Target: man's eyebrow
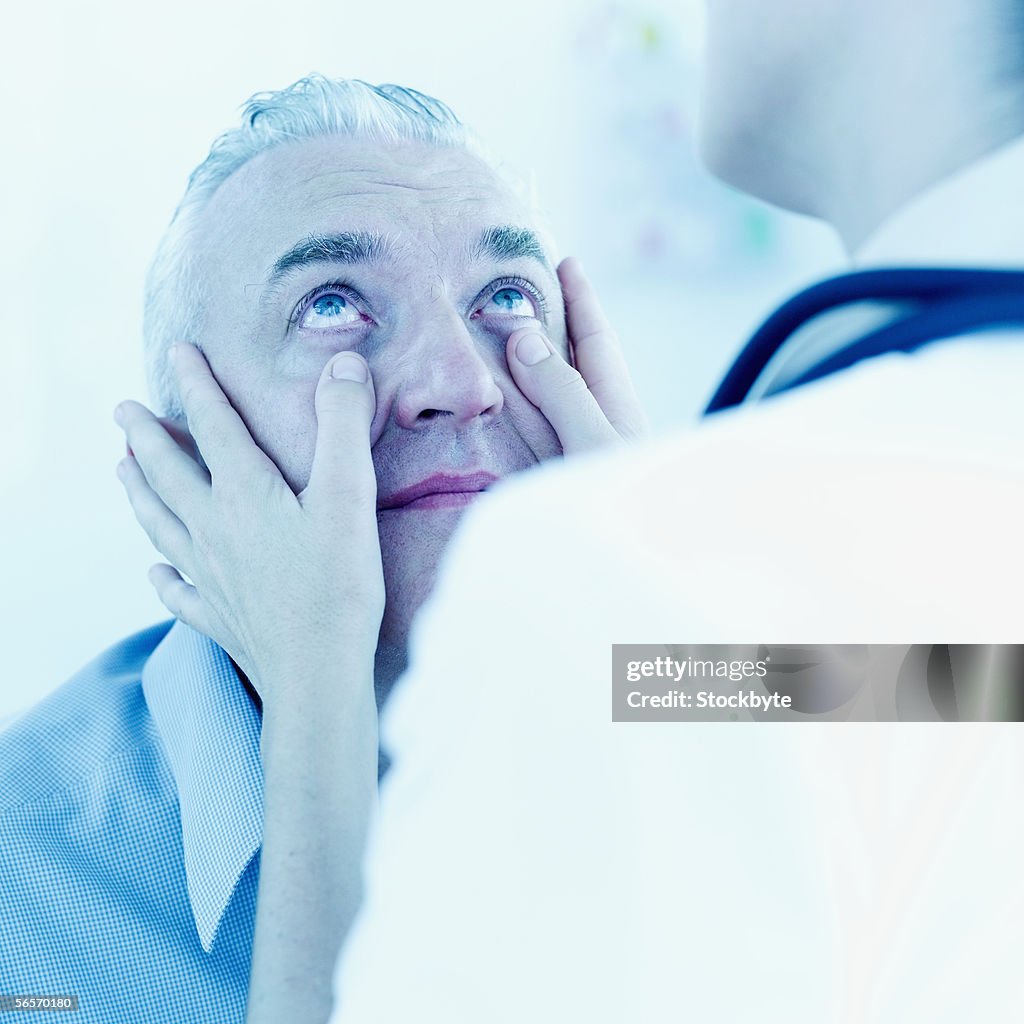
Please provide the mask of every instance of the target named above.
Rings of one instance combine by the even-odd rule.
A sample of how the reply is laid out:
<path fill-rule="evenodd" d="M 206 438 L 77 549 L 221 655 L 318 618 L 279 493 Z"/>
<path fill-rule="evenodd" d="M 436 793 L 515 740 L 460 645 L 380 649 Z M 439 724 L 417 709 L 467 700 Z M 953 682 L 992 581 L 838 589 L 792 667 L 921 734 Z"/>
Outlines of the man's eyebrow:
<path fill-rule="evenodd" d="M 311 234 L 293 246 L 276 261 L 267 281 L 272 284 L 294 269 L 322 263 L 360 264 L 378 261 L 386 255 L 388 245 L 383 236 L 367 232 L 341 232 L 329 234 Z"/>
<path fill-rule="evenodd" d="M 475 255 L 479 258 L 489 257 L 497 261 L 508 262 L 523 258 L 532 258 L 541 263 L 546 269 L 551 270 L 550 265 L 539 238 L 534 231 L 510 225 L 502 225 L 486 229 L 480 237 L 475 250 Z"/>

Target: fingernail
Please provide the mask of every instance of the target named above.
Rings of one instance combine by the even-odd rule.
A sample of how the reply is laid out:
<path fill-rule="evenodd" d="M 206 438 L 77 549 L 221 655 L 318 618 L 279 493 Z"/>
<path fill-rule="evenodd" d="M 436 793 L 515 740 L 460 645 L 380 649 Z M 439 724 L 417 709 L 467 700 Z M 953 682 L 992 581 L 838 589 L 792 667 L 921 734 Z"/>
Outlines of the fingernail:
<path fill-rule="evenodd" d="M 341 353 L 335 359 L 331 367 L 331 377 L 335 379 L 353 381 L 359 383 L 367 383 L 367 367 L 364 361 L 354 354 L 348 353 Z"/>
<path fill-rule="evenodd" d="M 550 356 L 551 351 L 546 341 L 542 335 L 535 333 L 523 335 L 517 342 L 515 348 L 517 358 L 525 365 L 532 367 Z"/>
<path fill-rule="evenodd" d="M 120 404 L 116 406 L 113 412 L 113 418 L 116 423 L 120 425 L 123 420 L 123 414 L 122 405 Z"/>

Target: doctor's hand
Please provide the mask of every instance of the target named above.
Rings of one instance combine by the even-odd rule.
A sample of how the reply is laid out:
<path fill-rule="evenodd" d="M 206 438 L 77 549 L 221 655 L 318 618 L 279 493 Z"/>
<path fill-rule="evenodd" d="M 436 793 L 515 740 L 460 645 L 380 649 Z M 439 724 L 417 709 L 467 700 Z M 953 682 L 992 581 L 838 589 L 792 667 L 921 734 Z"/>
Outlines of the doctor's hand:
<path fill-rule="evenodd" d="M 372 668 L 385 597 L 376 515 L 376 482 L 370 451 L 369 429 L 376 402 L 366 361 L 351 353 L 341 353 L 326 365 L 315 392 L 318 434 L 308 486 L 296 496 L 274 463 L 257 445 L 215 379 L 201 352 L 191 344 L 178 344 L 171 355 L 189 428 L 207 469 L 194 460 L 149 410 L 136 402 L 122 402 L 115 414 L 132 453 L 119 464 L 118 472 L 139 523 L 169 563 L 153 566 L 149 578 L 169 612 L 221 645 L 250 680 L 266 704 L 286 703 L 311 686 L 338 687 L 337 672 L 361 676 L 352 685 L 372 688 Z"/>
<path fill-rule="evenodd" d="M 360 903 L 362 854 L 376 793 L 378 750 L 373 668 L 385 596 L 376 514 L 376 480 L 370 452 L 370 425 L 376 404 L 367 363 L 352 353 L 338 353 L 323 370 L 316 391 L 317 437 L 308 485 L 296 496 L 272 460 L 258 447 L 196 347 L 179 344 L 172 356 L 188 427 L 206 467 L 191 457 L 150 411 L 135 402 L 122 403 L 115 416 L 125 430 L 131 453 L 118 468 L 138 521 L 171 564 L 155 565 L 150 577 L 168 610 L 222 646 L 264 699 L 259 748 L 264 769 L 263 802 L 264 824 L 247 1015 L 250 1024 L 288 1020 L 324 1020 L 330 1010 L 333 963 Z"/>
<path fill-rule="evenodd" d="M 566 455 L 636 440 L 647 432 L 647 421 L 635 392 L 617 335 L 603 311 L 594 290 L 576 258 L 566 258 L 557 269 L 563 295 L 573 367 L 561 357 L 537 323 L 514 331 L 507 340 L 506 354 L 509 367 L 518 388 L 543 413 L 555 431 Z"/>

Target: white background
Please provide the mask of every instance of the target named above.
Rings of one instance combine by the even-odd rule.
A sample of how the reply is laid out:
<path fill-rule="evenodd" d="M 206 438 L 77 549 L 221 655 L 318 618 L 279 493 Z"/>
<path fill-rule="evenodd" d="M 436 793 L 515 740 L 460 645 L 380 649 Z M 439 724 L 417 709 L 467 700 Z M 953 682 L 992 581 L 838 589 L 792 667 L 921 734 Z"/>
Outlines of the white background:
<path fill-rule="evenodd" d="M 817 225 L 752 208 L 710 181 L 672 179 L 676 150 L 632 146 L 636 113 L 669 97 L 693 98 L 692 60 L 699 47 L 699 13 L 693 0 L 617 4 L 524 0 L 491 8 L 464 0 L 347 3 L 190 0 L 156 6 L 110 0 L 82 5 L 67 1 L 6 11 L 0 48 L 3 106 L 0 273 L 3 292 L 0 497 L 2 679 L 0 716 L 31 704 L 106 646 L 165 615 L 144 576 L 155 557 L 131 516 L 113 470 L 123 448 L 110 411 L 124 397 L 146 398 L 140 352 L 141 297 L 144 269 L 193 169 L 216 134 L 236 123 L 238 107 L 253 92 L 282 86 L 310 71 L 411 85 L 445 100 L 517 169 L 532 173 L 562 250 L 582 256 L 617 321 L 656 426 L 663 428 L 690 420 L 746 333 L 787 292 L 836 267 L 841 257 L 833 238 Z M 649 216 L 627 199 L 644 195 L 652 173 L 675 198 L 655 215 L 689 255 L 646 267 L 617 242 L 624 218 Z M 714 245 L 753 217 L 771 237 L 759 256 L 734 262 Z"/>

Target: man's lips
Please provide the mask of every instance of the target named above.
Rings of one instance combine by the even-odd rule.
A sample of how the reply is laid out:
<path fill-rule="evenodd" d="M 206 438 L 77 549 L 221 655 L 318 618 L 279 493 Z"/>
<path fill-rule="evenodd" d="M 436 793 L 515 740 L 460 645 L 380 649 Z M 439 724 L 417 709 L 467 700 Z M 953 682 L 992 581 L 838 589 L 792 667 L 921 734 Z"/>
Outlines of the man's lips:
<path fill-rule="evenodd" d="M 455 507 L 469 503 L 478 494 L 483 491 L 499 478 L 485 471 L 466 475 L 439 473 L 377 500 L 379 511 L 411 507 L 426 508 Z"/>

